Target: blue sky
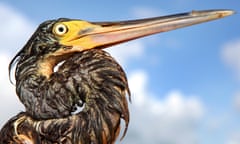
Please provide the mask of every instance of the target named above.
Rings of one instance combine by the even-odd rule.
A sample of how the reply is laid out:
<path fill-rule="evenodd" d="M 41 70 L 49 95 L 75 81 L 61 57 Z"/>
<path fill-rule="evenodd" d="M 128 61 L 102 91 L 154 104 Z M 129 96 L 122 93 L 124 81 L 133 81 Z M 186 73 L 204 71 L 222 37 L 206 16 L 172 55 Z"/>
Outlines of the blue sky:
<path fill-rule="evenodd" d="M 132 112 L 130 125 L 128 134 L 123 143 L 144 143 L 144 141 L 151 143 L 178 143 L 182 144 L 193 143 L 200 144 L 198 143 L 210 144 L 214 143 L 225 144 L 233 144 L 240 143 L 240 68 L 240 36 L 239 34 L 240 18 L 238 13 L 230 17 L 182 29 L 147 37 L 114 47 L 108 50 L 123 66 L 127 74 L 133 95 L 133 102 L 130 107 Z M 82 19 L 90 21 L 107 21 L 132 19 L 171 14 L 182 12 L 187 12 L 192 10 L 215 9 L 232 9 L 238 12 L 240 11 L 240 1 L 236 0 L 220 1 L 211 1 L 203 0 L 200 2 L 193 0 L 153 1 L 128 1 L 124 0 L 120 1 L 104 1 L 98 2 L 80 1 L 74 0 L 70 1 L 44 0 L 40 1 L 14 0 L 2 0 L 0 3 L 1 32 L 0 39 L 1 46 L 0 53 L 1 66 L 3 66 L 0 79 L 1 86 L 0 91 L 0 108 L 4 110 L 0 112 L 0 126 L 15 114 L 24 109 L 14 93 L 14 87 L 9 84 L 7 76 L 7 66 L 10 60 L 14 55 L 24 44 L 33 32 L 37 25 L 46 20 L 62 17 Z"/>

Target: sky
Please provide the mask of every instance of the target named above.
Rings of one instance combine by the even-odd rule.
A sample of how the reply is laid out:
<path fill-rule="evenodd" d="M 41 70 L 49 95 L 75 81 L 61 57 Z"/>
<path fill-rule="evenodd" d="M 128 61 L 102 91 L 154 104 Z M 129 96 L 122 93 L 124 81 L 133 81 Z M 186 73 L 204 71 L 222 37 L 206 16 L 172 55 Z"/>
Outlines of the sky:
<path fill-rule="evenodd" d="M 123 67 L 127 74 L 132 95 L 132 102 L 129 106 L 131 114 L 128 132 L 124 140 L 117 143 L 142 144 L 148 143 L 155 144 L 211 144 L 215 143 L 222 144 L 240 144 L 240 138 L 240 33 L 239 29 L 240 23 L 239 8 L 240 0 L 216 1 L 212 1 L 202 0 L 201 2 L 193 0 L 151 1 L 135 0 L 129 1 L 125 0 L 119 1 L 112 1 L 108 0 L 99 2 L 89 1 L 80 1 L 74 0 L 70 1 L 44 0 L 40 1 L 14 0 L 0 0 L 0 45 L 0 110 L 0 128 L 9 119 L 24 109 L 15 93 L 15 86 L 10 84 L 8 77 L 8 65 L 10 61 L 14 56 L 24 45 L 39 24 L 45 20 L 63 17 L 88 20 L 89 21 L 110 21 L 142 18 L 165 15 L 195 10 L 214 9 L 232 9 L 237 12 L 235 15 L 222 19 L 168 32 L 146 37 L 123 44 L 107 49 L 117 60 Z"/>

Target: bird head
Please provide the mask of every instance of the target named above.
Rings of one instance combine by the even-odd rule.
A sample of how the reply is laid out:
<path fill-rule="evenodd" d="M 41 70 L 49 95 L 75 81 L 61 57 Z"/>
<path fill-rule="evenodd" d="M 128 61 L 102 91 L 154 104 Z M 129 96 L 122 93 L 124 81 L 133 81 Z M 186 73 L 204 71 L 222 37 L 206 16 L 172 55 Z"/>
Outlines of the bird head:
<path fill-rule="evenodd" d="M 80 52 L 91 49 L 96 48 L 101 49 L 124 42 L 142 37 L 153 34 L 173 30 L 179 28 L 188 26 L 224 17 L 233 14 L 234 12 L 230 10 L 209 10 L 205 11 L 193 11 L 189 13 L 184 13 L 166 16 L 151 18 L 144 19 L 123 21 L 111 22 L 89 22 L 81 20 L 69 19 L 62 18 L 55 20 L 50 20 L 45 22 L 41 24 L 24 47 L 15 57 L 9 65 L 10 70 L 14 63 L 20 59 L 20 61 L 24 61 L 30 57 L 32 58 L 36 57 L 42 59 L 41 64 L 42 70 L 44 70 L 39 72 L 46 75 L 51 74 L 52 70 L 43 69 L 47 67 L 51 67 L 51 68 L 66 57 L 76 52 Z"/>
<path fill-rule="evenodd" d="M 47 54 L 55 56 L 76 52 L 79 52 L 95 48 L 105 48 L 117 44 L 149 35 L 162 32 L 173 30 L 179 28 L 188 26 L 224 17 L 232 14 L 234 11 L 226 10 L 211 10 L 209 11 L 193 11 L 189 13 L 178 14 L 174 15 L 159 17 L 145 19 L 124 21 L 112 22 L 89 22 L 81 20 L 67 19 L 62 18 L 57 20 L 52 21 L 48 21 L 40 25 L 39 29 L 44 33 L 42 38 L 40 32 L 39 34 L 42 40 L 46 39 L 45 44 L 51 43 L 54 46 L 48 48 L 52 52 Z"/>

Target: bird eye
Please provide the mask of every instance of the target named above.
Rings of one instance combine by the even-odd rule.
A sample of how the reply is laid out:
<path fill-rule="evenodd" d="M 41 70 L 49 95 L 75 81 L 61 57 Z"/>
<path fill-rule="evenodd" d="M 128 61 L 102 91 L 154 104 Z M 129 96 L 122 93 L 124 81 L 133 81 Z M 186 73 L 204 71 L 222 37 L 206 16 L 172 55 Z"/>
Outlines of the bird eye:
<path fill-rule="evenodd" d="M 57 24 L 54 28 L 54 33 L 60 36 L 64 35 L 68 30 L 66 26 L 63 24 Z"/>

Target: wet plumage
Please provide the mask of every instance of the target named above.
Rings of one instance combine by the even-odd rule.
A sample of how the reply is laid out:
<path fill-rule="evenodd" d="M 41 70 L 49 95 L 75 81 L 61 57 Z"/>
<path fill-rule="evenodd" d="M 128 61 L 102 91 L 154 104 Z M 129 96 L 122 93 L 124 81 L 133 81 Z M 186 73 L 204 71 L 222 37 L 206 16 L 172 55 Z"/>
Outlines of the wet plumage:
<path fill-rule="evenodd" d="M 39 143 L 43 144 L 58 143 L 79 143 L 83 144 L 90 143 L 98 143 L 109 144 L 114 143 L 119 134 L 120 130 L 121 119 L 125 120 L 125 128 L 123 136 L 126 134 L 129 122 L 129 115 L 127 95 L 130 96 L 126 75 L 120 65 L 106 52 L 101 49 L 120 43 L 148 35 L 171 30 L 223 17 L 232 14 L 232 11 L 224 10 L 211 10 L 179 14 L 175 15 L 138 20 L 114 22 L 88 22 L 80 20 L 64 19 L 50 20 L 41 24 L 23 48 L 17 54 L 10 63 L 9 68 L 10 74 L 15 64 L 16 66 L 15 76 L 16 82 L 16 92 L 21 102 L 24 104 L 26 111 L 18 114 L 7 122 L 0 132 L 0 143 Z"/>

